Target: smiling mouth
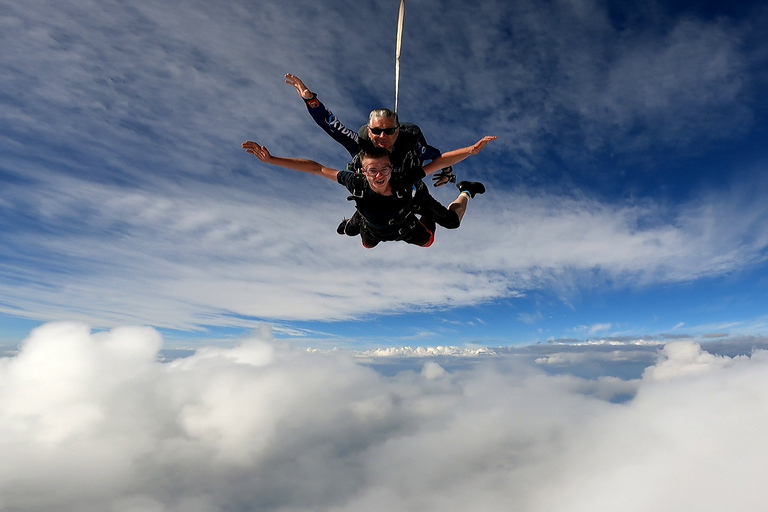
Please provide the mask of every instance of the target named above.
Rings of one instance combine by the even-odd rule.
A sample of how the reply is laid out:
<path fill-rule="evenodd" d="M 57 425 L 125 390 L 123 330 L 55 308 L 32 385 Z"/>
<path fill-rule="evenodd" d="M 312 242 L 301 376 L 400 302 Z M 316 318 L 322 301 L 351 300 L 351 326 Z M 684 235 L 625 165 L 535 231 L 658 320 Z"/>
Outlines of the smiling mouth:
<path fill-rule="evenodd" d="M 374 182 L 377 186 L 381 186 L 385 184 L 386 182 L 386 178 L 382 177 L 382 178 L 375 179 Z"/>

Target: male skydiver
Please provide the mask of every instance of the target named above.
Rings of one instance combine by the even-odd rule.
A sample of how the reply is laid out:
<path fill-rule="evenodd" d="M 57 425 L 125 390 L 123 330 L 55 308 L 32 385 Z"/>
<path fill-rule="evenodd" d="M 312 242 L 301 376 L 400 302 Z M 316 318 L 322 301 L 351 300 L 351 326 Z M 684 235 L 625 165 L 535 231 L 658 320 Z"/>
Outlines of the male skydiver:
<path fill-rule="evenodd" d="M 393 174 L 392 156 L 386 149 L 365 144 L 360 156 L 360 163 L 365 180 L 362 193 L 354 197 L 357 210 L 360 214 L 360 234 L 364 248 L 374 248 L 379 242 L 399 240 L 427 248 L 434 242 L 434 230 L 418 219 L 414 214 L 411 195 L 397 193 L 403 190 L 409 191 L 417 181 L 447 165 L 451 165 L 479 152 L 496 137 L 485 137 L 473 145 L 446 153 L 424 167 L 412 167 Z M 356 172 L 334 170 L 311 160 L 273 157 L 265 147 L 247 140 L 242 147 L 265 163 L 316 175 L 336 181 L 344 186 L 352 193 L 358 189 Z M 486 190 L 481 183 L 463 181 L 457 185 L 461 192 L 448 208 L 448 215 L 453 216 L 457 228 L 464 215 L 470 198 Z"/>
<path fill-rule="evenodd" d="M 429 161 L 433 161 L 440 156 L 440 151 L 427 143 L 421 131 L 414 124 L 400 123 L 396 113 L 388 109 L 378 109 L 370 112 L 368 124 L 360 128 L 357 133 L 344 126 L 306 86 L 299 78 L 291 74 L 285 74 L 285 82 L 293 86 L 305 102 L 310 114 L 318 125 L 335 140 L 345 147 L 353 158 L 357 155 L 361 143 L 369 141 L 375 146 L 385 148 L 391 152 L 393 165 L 397 168 L 405 170 L 410 167 L 418 167 Z M 428 225 L 436 223 L 449 229 L 456 228 L 454 216 L 449 215 L 447 209 L 432 197 L 424 183 L 419 181 L 415 183 L 414 205 L 416 210 Z M 359 233 L 360 218 L 357 212 L 350 219 L 342 221 L 336 230 L 340 233 L 354 236 Z M 450 166 L 445 166 L 435 178 L 435 186 L 457 181 Z"/>
<path fill-rule="evenodd" d="M 403 152 L 407 146 L 415 149 L 420 161 L 425 164 L 440 156 L 440 150 L 428 144 L 421 131 L 417 126 L 411 123 L 400 123 L 396 113 L 388 109 L 378 109 L 370 112 L 368 124 L 363 126 L 356 132 L 347 127 L 318 99 L 316 94 L 309 90 L 300 78 L 289 73 L 285 75 L 285 83 L 294 87 L 299 95 L 304 101 L 311 116 L 318 126 L 344 147 L 353 158 L 359 151 L 359 139 L 368 139 L 376 146 L 385 148 L 393 152 L 396 144 Z M 432 178 L 436 187 L 449 182 L 455 182 L 457 178 L 453 175 L 452 166 L 448 166 Z M 386 119 L 394 119 L 394 122 L 387 122 Z M 400 143 L 396 141 L 401 137 Z"/>

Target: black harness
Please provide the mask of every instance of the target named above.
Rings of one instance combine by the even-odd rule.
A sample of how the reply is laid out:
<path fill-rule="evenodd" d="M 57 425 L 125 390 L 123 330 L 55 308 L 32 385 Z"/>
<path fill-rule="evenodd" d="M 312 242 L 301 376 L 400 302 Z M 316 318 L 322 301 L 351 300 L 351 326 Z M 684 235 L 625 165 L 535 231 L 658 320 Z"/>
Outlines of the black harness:
<path fill-rule="evenodd" d="M 407 183 L 402 178 L 404 174 L 413 169 L 421 167 L 421 161 L 419 157 L 418 147 L 415 143 L 418 133 L 412 133 L 414 129 L 419 130 L 418 126 L 402 123 L 400 127 L 399 143 L 391 155 L 393 167 L 391 182 L 393 195 L 399 199 L 408 199 L 395 218 L 389 220 L 387 226 L 370 224 L 369 220 L 365 222 L 374 235 L 383 239 L 397 240 L 416 227 L 418 220 L 414 214 L 414 196 L 416 189 L 415 184 Z M 354 173 L 352 193 L 347 199 L 357 201 L 363 199 L 365 190 L 368 185 L 367 178 L 363 172 L 360 152 L 346 166 L 347 170 Z M 358 133 L 360 138 L 369 143 L 367 131 L 367 126 L 363 126 Z M 396 238 L 391 238 L 396 234 Z"/>

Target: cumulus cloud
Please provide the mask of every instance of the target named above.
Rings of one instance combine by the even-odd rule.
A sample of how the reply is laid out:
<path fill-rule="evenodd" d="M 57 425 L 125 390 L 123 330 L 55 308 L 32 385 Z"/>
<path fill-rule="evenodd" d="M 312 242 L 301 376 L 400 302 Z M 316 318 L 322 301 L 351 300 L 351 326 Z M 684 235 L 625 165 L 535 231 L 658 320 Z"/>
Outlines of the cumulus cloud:
<path fill-rule="evenodd" d="M 763 433 L 768 425 L 764 411 L 768 401 L 768 358 L 763 351 L 737 358 L 713 357 L 691 342 L 669 343 L 641 380 L 628 381 L 612 378 L 586 380 L 566 375 L 548 376 L 531 367 L 502 359 L 463 370 L 447 371 L 431 360 L 421 370 L 386 377 L 359 363 L 348 352 L 313 353 L 283 345 L 264 332 L 231 349 L 203 348 L 190 357 L 162 364 L 156 359 L 162 340 L 154 329 L 125 327 L 94 333 L 83 323 L 46 324 L 32 332 L 17 355 L 0 359 L 0 507 L 18 511 L 136 511 L 485 510 L 567 511 L 578 510 L 722 510 L 730 506 L 745 511 L 762 510 L 766 497 L 763 482 L 768 452 Z"/>
<path fill-rule="evenodd" d="M 721 368 L 731 366 L 742 358 L 732 358 L 710 354 L 702 350 L 701 346 L 693 341 L 675 343 L 665 346 L 662 352 L 662 360 L 656 365 L 646 370 L 644 377 L 651 380 L 666 380 L 676 378 L 681 375 L 695 375 L 707 373 L 713 368 Z"/>

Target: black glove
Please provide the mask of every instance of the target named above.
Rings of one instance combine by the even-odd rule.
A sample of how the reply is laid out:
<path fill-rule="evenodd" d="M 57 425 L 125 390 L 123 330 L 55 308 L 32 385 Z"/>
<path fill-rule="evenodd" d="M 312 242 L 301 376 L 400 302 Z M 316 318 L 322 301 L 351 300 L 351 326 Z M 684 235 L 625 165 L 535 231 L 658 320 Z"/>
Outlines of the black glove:
<path fill-rule="evenodd" d="M 433 176 L 434 187 L 441 186 L 447 183 L 456 183 L 456 177 L 453 173 L 452 166 L 444 168 L 438 173 Z"/>

